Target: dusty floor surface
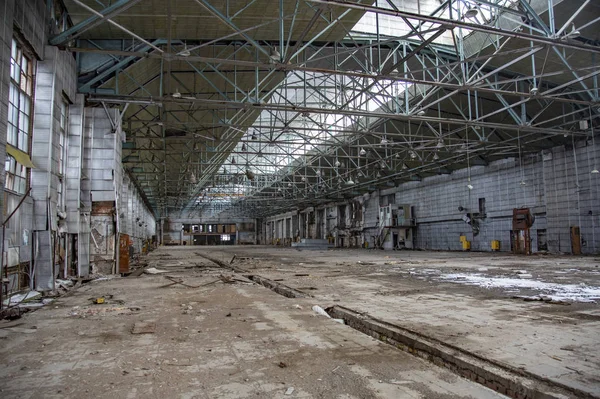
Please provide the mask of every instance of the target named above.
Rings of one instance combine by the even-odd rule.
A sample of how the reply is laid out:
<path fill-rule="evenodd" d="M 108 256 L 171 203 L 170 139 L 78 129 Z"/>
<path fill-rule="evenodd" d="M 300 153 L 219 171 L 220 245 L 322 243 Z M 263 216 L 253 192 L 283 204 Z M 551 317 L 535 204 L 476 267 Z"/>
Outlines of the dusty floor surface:
<path fill-rule="evenodd" d="M 166 275 L 179 277 L 192 288 L 170 282 L 163 274 L 95 281 L 83 286 L 40 310 L 26 314 L 20 320 L 0 322 L 0 398 L 344 398 L 499 398 L 504 396 L 375 340 L 333 320 L 315 314 L 311 309 L 313 305 L 341 298 L 344 291 L 353 292 L 352 305 L 362 289 L 375 288 L 374 284 L 361 288 L 359 280 L 348 286 L 353 277 L 320 280 L 331 281 L 331 289 L 321 286 L 323 298 L 292 299 L 281 296 L 238 275 L 234 277 L 233 283 L 223 283 L 218 275 L 233 275 L 203 259 L 190 248 L 159 248 L 148 256 L 149 266 L 169 271 Z M 272 260 L 252 263 L 257 267 L 273 267 L 263 271 L 275 273 L 286 251 L 275 251 Z M 296 269 L 309 270 L 295 264 L 289 260 L 280 275 L 292 278 Z M 311 270 L 326 274 L 340 275 L 333 257 L 330 265 Z M 311 277 L 297 286 L 316 285 L 317 278 Z M 92 300 L 103 295 L 107 303 L 93 305 Z M 256 247 L 254 255 L 266 251 Z"/>
<path fill-rule="evenodd" d="M 189 253 L 204 253 L 228 262 L 236 254 L 234 265 L 309 293 L 324 307 L 339 304 L 389 322 L 433 337 L 504 364 L 523 369 L 537 375 L 600 397 L 600 259 L 595 257 L 549 256 L 520 256 L 487 253 L 357 250 L 300 251 L 290 248 L 238 246 L 211 248 L 201 247 Z"/>

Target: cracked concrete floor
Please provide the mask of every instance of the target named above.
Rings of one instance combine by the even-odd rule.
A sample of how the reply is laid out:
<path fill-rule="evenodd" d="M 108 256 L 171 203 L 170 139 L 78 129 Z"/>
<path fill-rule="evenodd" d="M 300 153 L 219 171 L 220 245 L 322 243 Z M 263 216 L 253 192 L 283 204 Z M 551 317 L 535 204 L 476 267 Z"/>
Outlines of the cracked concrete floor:
<path fill-rule="evenodd" d="M 190 253 L 210 253 L 213 258 L 228 261 L 236 254 L 234 265 L 254 273 L 310 293 L 323 306 L 342 305 L 385 321 L 427 335 L 476 354 L 586 393 L 600 398 L 600 351 L 598 333 L 600 329 L 600 309 L 597 303 L 547 303 L 539 301 L 528 302 L 514 296 L 527 296 L 539 293 L 530 289 L 506 288 L 486 288 L 440 279 L 447 274 L 482 275 L 489 279 L 512 278 L 521 281 L 541 282 L 600 288 L 600 258 L 565 256 L 518 256 L 501 253 L 478 253 L 411 251 L 389 251 L 350 249 L 321 251 L 297 250 L 292 248 L 265 246 L 225 246 L 209 248 L 196 246 L 192 252 L 188 246 L 178 250 Z M 518 276 L 526 271 L 525 280 Z"/>
<path fill-rule="evenodd" d="M 41 309 L 27 314 L 19 320 L 0 323 L 0 397 L 5 398 L 348 398 L 498 398 L 503 396 L 441 368 L 381 343 L 346 326 L 317 315 L 310 308 L 317 303 L 314 299 L 288 299 L 258 285 L 241 281 L 229 285 L 217 279 L 220 274 L 232 274 L 186 251 L 166 247 L 148 255 L 149 266 L 167 270 L 169 275 L 181 277 L 185 283 L 198 288 L 189 288 L 178 284 L 164 287 L 171 282 L 162 275 L 120 278 L 89 283 Z M 153 333 L 132 334 L 133 324 L 142 322 L 155 327 Z M 106 304 L 94 305 L 91 300 L 101 296 L 108 298 Z"/>

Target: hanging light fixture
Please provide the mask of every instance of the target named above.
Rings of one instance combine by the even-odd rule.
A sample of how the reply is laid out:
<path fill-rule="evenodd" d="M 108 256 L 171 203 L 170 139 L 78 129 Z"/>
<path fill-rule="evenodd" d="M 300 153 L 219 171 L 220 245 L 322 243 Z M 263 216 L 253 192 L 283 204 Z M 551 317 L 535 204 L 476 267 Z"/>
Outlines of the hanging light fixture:
<path fill-rule="evenodd" d="M 184 41 L 184 48 L 178 55 L 182 56 L 183 57 L 189 57 L 191 54 L 187 47 L 187 45 Z"/>
<path fill-rule="evenodd" d="M 244 151 L 245 152 L 247 148 L 246 147 L 245 142 L 243 145 L 242 143 L 241 151 Z"/>
<path fill-rule="evenodd" d="M 478 15 L 479 11 L 478 7 L 474 6 L 472 6 L 465 12 L 464 16 L 469 19 L 475 18 Z"/>
<path fill-rule="evenodd" d="M 383 137 L 382 138 L 380 143 L 383 145 L 388 144 L 389 142 L 385 136 Z"/>
<path fill-rule="evenodd" d="M 232 164 L 235 164 L 236 163 L 235 159 L 236 158 L 232 156 L 231 161 Z"/>
<path fill-rule="evenodd" d="M 437 149 L 441 149 L 444 148 L 444 144 L 443 139 L 440 138 L 437 143 L 436 146 Z"/>
<path fill-rule="evenodd" d="M 433 160 L 435 161 L 439 160 L 439 156 L 437 152 L 435 154 L 434 152 Z"/>
<path fill-rule="evenodd" d="M 279 61 L 281 60 L 281 56 L 277 49 L 273 48 L 270 52 L 270 59 L 273 61 Z"/>
<path fill-rule="evenodd" d="M 178 90 L 177 88 L 176 90 L 172 95 L 173 98 L 181 98 L 182 96 L 182 95 Z"/>
<path fill-rule="evenodd" d="M 363 148 L 362 147 L 359 153 L 360 156 L 365 156 L 366 154 L 366 150 Z"/>
<path fill-rule="evenodd" d="M 417 157 L 417 155 L 415 151 L 414 150 L 410 150 L 409 155 L 410 153 L 410 158 L 412 159 L 416 159 Z"/>

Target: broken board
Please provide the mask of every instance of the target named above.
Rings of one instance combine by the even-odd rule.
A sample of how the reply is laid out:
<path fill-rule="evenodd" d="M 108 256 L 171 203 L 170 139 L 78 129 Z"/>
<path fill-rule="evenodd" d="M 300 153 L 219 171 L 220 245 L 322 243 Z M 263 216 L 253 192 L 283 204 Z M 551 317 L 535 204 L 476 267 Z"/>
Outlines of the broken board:
<path fill-rule="evenodd" d="M 145 322 L 136 322 L 133 327 L 131 333 L 134 334 L 151 334 L 155 332 L 156 327 L 156 323 L 147 321 Z"/>

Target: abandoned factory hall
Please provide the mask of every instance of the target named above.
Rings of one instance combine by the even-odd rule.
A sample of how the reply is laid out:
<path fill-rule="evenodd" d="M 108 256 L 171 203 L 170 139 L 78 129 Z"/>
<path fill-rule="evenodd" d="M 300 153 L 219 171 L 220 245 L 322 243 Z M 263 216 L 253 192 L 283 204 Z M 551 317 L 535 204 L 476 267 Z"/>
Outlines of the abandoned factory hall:
<path fill-rule="evenodd" d="M 502 399 L 600 399 L 600 0 L 0 0 L 0 158 L 6 162 L 0 178 L 0 399 L 171 399 Z"/>

